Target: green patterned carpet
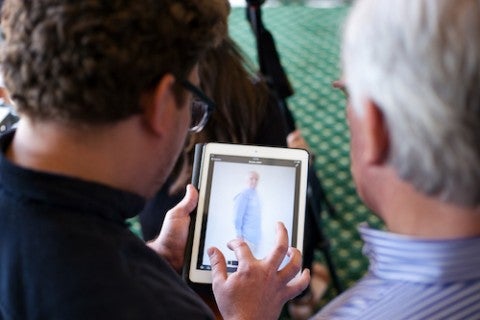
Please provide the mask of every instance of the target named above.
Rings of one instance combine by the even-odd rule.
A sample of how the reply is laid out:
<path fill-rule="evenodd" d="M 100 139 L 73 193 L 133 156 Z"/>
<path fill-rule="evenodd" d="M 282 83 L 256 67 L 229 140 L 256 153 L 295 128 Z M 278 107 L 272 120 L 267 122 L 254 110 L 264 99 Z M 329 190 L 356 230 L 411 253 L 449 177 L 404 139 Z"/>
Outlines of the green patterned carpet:
<path fill-rule="evenodd" d="M 295 117 L 297 123 L 316 156 L 316 166 L 318 175 L 328 198 L 336 210 L 336 216 L 330 217 L 325 211 L 323 215 L 323 230 L 330 242 L 333 259 L 339 279 L 344 288 L 351 286 L 366 271 L 367 262 L 361 253 L 362 244 L 356 228 L 360 222 L 366 221 L 373 226 L 381 226 L 381 222 L 361 203 L 356 194 L 349 168 L 349 138 L 345 118 L 345 98 L 341 93 L 331 87 L 331 83 L 340 76 L 339 49 L 342 22 L 348 10 L 347 6 L 326 9 L 310 8 L 300 5 L 287 5 L 276 7 L 262 7 L 264 25 L 274 36 L 283 66 L 296 93 L 287 101 Z M 245 17 L 245 8 L 233 8 L 230 18 L 230 32 L 253 62 L 257 61 L 255 40 Z M 327 301 L 336 294 L 331 289 L 322 303 Z M 316 256 L 320 262 L 324 257 L 319 250 Z"/>

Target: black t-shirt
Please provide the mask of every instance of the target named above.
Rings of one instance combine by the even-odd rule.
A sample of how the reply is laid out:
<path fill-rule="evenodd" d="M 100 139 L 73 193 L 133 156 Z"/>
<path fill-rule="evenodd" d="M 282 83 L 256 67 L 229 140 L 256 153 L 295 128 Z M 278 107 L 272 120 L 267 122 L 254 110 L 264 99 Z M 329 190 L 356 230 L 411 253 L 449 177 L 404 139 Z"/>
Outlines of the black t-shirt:
<path fill-rule="evenodd" d="M 213 319 L 213 314 L 195 293 L 186 285 L 169 264 L 148 247 L 128 229 L 125 219 L 135 216 L 144 206 L 144 199 L 136 195 L 99 184 L 69 177 L 30 170 L 16 166 L 4 158 L 4 153 L 13 136 L 13 132 L 0 138 L 0 262 L 0 319 Z"/>

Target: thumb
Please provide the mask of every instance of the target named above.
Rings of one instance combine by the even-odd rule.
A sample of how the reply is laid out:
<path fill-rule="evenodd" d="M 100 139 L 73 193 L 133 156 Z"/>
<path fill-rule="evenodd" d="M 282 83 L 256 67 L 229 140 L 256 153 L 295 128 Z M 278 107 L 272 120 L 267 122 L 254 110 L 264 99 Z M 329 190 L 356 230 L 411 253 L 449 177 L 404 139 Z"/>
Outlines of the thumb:
<path fill-rule="evenodd" d="M 192 186 L 194 185 L 189 184 L 186 188 L 186 193 L 182 200 L 174 207 L 166 213 L 168 214 L 176 216 L 182 215 L 188 215 L 194 210 L 197 205 L 198 199 L 198 191 Z"/>
<path fill-rule="evenodd" d="M 227 270 L 226 261 L 224 256 L 220 250 L 214 247 L 208 249 L 207 253 L 209 257 L 212 268 L 212 283 L 213 287 L 223 282 L 227 279 Z"/>

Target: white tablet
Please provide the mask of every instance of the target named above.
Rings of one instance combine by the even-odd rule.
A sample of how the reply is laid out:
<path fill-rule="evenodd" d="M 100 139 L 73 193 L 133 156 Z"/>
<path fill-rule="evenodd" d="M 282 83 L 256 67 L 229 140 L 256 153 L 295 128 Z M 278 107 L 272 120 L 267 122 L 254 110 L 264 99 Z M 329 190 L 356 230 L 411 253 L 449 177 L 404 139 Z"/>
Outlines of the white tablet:
<path fill-rule="evenodd" d="M 238 262 L 234 252 L 226 247 L 229 241 L 238 237 L 245 240 L 256 258 L 261 259 L 271 252 L 276 240 L 276 222 L 281 221 L 287 227 L 290 245 L 302 251 L 303 244 L 308 163 L 308 152 L 302 149 L 217 143 L 209 143 L 197 148 L 196 160 L 192 182 L 198 175 L 199 199 L 196 216 L 193 222 L 193 232 L 191 251 L 187 252 L 186 268 L 183 273 L 191 283 L 212 283 L 211 266 L 207 252 L 208 248 L 214 246 L 220 249 L 226 258 L 228 273 L 236 272 Z"/>

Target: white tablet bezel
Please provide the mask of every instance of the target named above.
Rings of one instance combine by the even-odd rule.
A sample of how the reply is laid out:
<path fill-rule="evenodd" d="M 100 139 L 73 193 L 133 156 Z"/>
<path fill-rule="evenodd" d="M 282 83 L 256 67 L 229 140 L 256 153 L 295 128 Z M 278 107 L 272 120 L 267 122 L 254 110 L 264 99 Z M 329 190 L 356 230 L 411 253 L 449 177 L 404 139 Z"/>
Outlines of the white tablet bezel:
<path fill-rule="evenodd" d="M 216 160 L 208 161 L 211 158 L 219 157 L 223 159 L 227 157 L 243 157 L 242 161 L 249 161 L 241 163 L 244 167 L 252 166 L 253 167 L 265 166 L 271 159 L 275 162 L 288 163 L 288 166 L 282 165 L 278 165 L 270 166 L 270 170 L 274 170 L 278 167 L 294 168 L 295 172 L 294 175 L 297 180 L 293 189 L 296 189 L 296 196 L 292 195 L 293 200 L 292 211 L 287 213 L 289 219 L 291 219 L 291 224 L 287 228 L 289 231 L 289 245 L 297 248 L 302 252 L 303 246 L 306 198 L 308 166 L 308 152 L 302 149 L 233 144 L 219 143 L 209 143 L 204 145 L 200 170 L 199 185 L 199 198 L 193 234 L 193 238 L 189 263 L 189 267 L 187 271 L 188 280 L 194 283 L 211 283 L 212 279 L 210 269 L 203 269 L 197 268 L 200 248 L 203 245 L 201 237 L 203 232 L 202 228 L 207 225 L 204 221 L 206 205 L 206 200 L 211 198 L 206 194 L 212 190 L 207 190 L 207 185 L 209 181 L 208 176 L 213 164 Z M 275 228 L 276 221 L 271 221 L 272 228 Z M 233 233 L 230 240 L 236 236 Z M 223 162 L 229 164 L 228 160 Z M 206 246 L 203 251 L 208 249 Z M 291 233 L 295 234 L 293 238 Z"/>

